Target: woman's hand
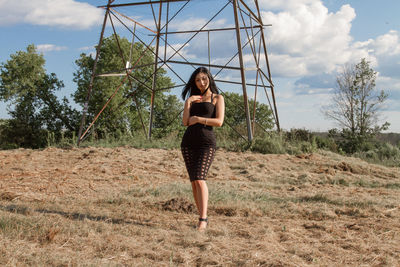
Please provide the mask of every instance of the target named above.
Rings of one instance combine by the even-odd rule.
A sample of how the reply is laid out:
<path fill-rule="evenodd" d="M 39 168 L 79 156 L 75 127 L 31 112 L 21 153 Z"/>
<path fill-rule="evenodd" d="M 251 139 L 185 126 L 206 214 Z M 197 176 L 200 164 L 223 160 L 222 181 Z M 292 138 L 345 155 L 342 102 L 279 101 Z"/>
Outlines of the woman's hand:
<path fill-rule="evenodd" d="M 188 126 L 193 125 L 200 122 L 199 117 L 197 116 L 191 116 L 190 118 L 189 116 L 188 125 Z"/>
<path fill-rule="evenodd" d="M 189 104 L 194 103 L 201 102 L 202 100 L 202 96 L 198 95 L 192 95 L 192 96 L 187 99 L 187 100 Z"/>
<path fill-rule="evenodd" d="M 182 120 L 184 126 L 189 126 L 195 124 L 199 122 L 197 118 L 190 117 L 190 108 L 192 103 L 198 103 L 202 101 L 202 96 L 198 95 L 194 95 L 190 97 L 185 101 L 185 103 L 184 110 Z"/>

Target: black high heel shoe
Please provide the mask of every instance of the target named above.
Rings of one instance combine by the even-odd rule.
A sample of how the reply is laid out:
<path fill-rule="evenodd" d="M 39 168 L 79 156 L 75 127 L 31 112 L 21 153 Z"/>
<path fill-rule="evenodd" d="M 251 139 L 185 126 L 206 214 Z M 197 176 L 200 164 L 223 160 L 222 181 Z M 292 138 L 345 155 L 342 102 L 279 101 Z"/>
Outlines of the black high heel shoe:
<path fill-rule="evenodd" d="M 199 226 L 201 222 L 206 222 L 206 227 L 202 228 L 198 228 L 199 231 L 204 231 L 208 225 L 208 218 L 199 218 Z"/>

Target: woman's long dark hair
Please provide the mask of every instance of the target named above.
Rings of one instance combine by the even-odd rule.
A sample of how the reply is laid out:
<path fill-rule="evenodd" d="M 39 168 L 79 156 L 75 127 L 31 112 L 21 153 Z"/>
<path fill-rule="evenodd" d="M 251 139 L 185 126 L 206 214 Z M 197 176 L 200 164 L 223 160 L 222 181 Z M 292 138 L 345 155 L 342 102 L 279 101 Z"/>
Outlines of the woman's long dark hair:
<path fill-rule="evenodd" d="M 197 74 L 202 73 L 206 74 L 208 76 L 209 82 L 209 88 L 213 93 L 218 94 L 218 89 L 212 76 L 210 72 L 207 68 L 203 67 L 198 67 L 192 74 L 189 80 L 183 90 L 181 95 L 183 100 L 185 100 L 188 94 L 190 96 L 189 97 L 193 95 L 200 95 L 201 91 L 197 88 L 195 81 Z"/>

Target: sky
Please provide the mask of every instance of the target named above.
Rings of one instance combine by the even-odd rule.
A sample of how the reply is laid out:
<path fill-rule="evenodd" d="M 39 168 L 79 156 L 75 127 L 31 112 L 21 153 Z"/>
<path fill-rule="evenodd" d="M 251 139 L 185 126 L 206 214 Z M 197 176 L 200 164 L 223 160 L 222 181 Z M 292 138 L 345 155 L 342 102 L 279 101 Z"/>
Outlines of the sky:
<path fill-rule="evenodd" d="M 377 74 L 376 87 L 389 95 L 382 109 L 381 123 L 386 121 L 391 124 L 387 132 L 400 132 L 400 15 L 400 0 L 394 0 L 342 0 L 259 0 L 260 7 L 264 23 L 273 25 L 265 28 L 271 74 L 274 85 L 280 124 L 282 129 L 303 128 L 314 131 L 324 131 L 337 127 L 336 123 L 325 118 L 320 110 L 330 103 L 337 74 L 345 64 L 355 64 L 365 57 Z M 54 72 L 65 85 L 62 91 L 57 93 L 58 97 L 69 96 L 76 90 L 76 84 L 72 81 L 73 73 L 76 69 L 75 62 L 81 53 L 93 53 L 99 38 L 105 11 L 97 6 L 106 4 L 107 0 L 0 0 L 0 64 L 9 60 L 11 54 L 24 50 L 30 44 L 34 44 L 45 57 L 47 73 Z M 201 0 L 208 5 L 195 5 L 189 8 L 189 14 L 170 27 L 177 29 L 188 29 L 202 24 L 218 0 Z M 201 45 L 193 45 L 182 51 L 190 59 L 201 58 Z M 229 45 L 227 38 L 214 38 L 213 43 L 222 50 Z M 0 101 L 0 118 L 8 118 L 6 103 Z M 221 17 L 214 25 L 225 26 L 228 21 Z M 148 19 L 144 15 L 136 18 L 145 24 Z"/>

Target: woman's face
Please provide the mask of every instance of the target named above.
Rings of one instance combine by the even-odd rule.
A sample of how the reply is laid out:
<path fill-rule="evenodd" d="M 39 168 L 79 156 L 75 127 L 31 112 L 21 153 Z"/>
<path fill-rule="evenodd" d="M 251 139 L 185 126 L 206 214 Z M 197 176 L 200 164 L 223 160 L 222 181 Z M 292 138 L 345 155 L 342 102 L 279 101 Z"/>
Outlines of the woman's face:
<path fill-rule="evenodd" d="M 202 93 L 206 90 L 208 89 L 209 85 L 209 79 L 207 75 L 208 74 L 202 73 L 201 72 L 197 74 L 195 78 L 195 83 L 197 87 L 201 92 Z"/>

